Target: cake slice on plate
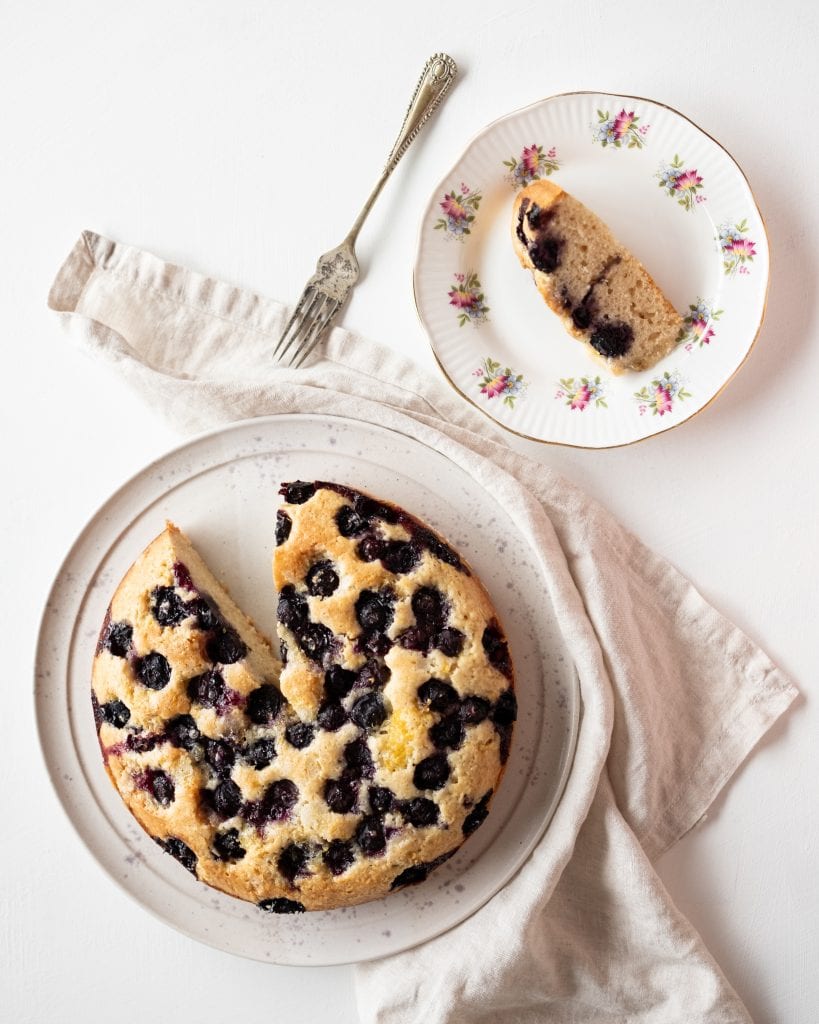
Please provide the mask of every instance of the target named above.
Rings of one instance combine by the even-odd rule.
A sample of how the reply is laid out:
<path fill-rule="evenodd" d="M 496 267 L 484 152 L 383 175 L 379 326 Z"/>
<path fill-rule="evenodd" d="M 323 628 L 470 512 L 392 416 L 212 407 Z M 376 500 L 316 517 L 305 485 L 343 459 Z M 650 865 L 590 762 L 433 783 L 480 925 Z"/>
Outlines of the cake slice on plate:
<path fill-rule="evenodd" d="M 642 264 L 617 240 L 599 217 L 551 180 L 538 180 L 519 191 L 514 204 L 512 227 L 514 247 L 522 265 L 531 271 L 537 288 L 551 309 L 560 316 L 568 332 L 585 344 L 591 356 L 614 373 L 650 368 L 674 348 L 682 326 L 682 319 Z"/>
<path fill-rule="evenodd" d="M 201 880 L 239 896 L 247 891 L 237 866 L 250 852 L 250 844 L 241 839 L 243 807 L 259 793 L 254 774 L 272 759 L 279 731 L 278 718 L 284 703 L 277 686 L 280 665 L 269 644 L 231 598 L 178 527 L 169 523 L 129 569 L 113 596 L 100 633 L 92 674 L 92 702 L 103 756 L 108 773 L 132 813 L 153 838 Z"/>

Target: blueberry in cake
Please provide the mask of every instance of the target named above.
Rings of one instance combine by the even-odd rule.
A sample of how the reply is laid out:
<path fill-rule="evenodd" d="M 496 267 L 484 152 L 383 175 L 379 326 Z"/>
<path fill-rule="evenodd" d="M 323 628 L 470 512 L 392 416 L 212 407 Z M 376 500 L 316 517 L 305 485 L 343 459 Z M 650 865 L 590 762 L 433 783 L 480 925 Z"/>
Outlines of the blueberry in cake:
<path fill-rule="evenodd" d="M 188 539 L 172 524 L 146 548 L 118 586 L 103 625 L 93 666 L 92 703 L 106 769 L 129 809 L 160 846 L 201 881 L 275 914 L 327 909 L 364 902 L 423 880 L 483 823 L 507 759 L 517 709 L 509 647 L 489 598 L 465 561 L 433 531 L 398 507 L 337 484 L 294 482 L 282 486 L 283 502 L 276 516 L 273 569 L 278 595 L 278 657 L 209 570 Z"/>
<path fill-rule="evenodd" d="M 683 321 L 640 262 L 615 239 L 605 224 L 585 206 L 550 180 L 539 180 L 520 190 L 513 205 L 513 245 L 523 267 L 528 268 L 543 299 L 561 318 L 567 331 L 586 345 L 591 355 L 614 373 L 648 369 L 674 348 Z"/>

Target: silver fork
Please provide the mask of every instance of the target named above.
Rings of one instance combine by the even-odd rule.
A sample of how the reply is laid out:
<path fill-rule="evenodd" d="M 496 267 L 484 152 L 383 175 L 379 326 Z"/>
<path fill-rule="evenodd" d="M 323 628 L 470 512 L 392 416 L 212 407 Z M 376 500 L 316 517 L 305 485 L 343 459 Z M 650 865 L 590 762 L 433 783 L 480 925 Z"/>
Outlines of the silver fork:
<path fill-rule="evenodd" d="M 344 303 L 359 277 L 359 266 L 354 249 L 356 238 L 385 183 L 412 142 L 438 105 L 454 80 L 457 70 L 454 60 L 441 52 L 431 57 L 426 63 L 412 98 L 400 132 L 381 175 L 349 232 L 341 244 L 320 256 L 315 273 L 309 280 L 274 350 L 273 357 L 283 364 L 289 350 L 293 349 L 286 366 L 299 367 L 316 346 Z"/>

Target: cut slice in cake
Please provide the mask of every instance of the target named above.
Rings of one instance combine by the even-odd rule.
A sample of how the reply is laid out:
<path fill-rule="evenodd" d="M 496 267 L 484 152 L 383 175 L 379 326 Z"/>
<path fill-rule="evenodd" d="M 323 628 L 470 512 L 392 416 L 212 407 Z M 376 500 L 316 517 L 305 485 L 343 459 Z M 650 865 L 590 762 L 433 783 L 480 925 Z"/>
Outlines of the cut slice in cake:
<path fill-rule="evenodd" d="M 519 191 L 513 207 L 513 244 L 522 265 L 532 271 L 535 284 L 546 302 L 561 318 L 568 332 L 585 343 L 591 355 L 614 373 L 650 368 L 674 348 L 682 326 L 682 319 L 640 262 L 614 238 L 607 226 L 594 213 L 552 181 L 540 179 Z"/>
<path fill-rule="evenodd" d="M 202 881 L 246 899 L 253 890 L 252 844 L 256 833 L 242 818 L 245 802 L 259 796 L 262 763 L 270 761 L 284 727 L 280 713 L 285 704 L 277 686 L 280 664 L 269 644 L 231 598 L 180 530 L 170 523 L 131 566 L 113 596 L 100 633 L 92 671 L 92 704 L 106 769 L 130 811 L 153 838 Z M 253 785 L 241 785 L 244 776 L 253 777 Z"/>

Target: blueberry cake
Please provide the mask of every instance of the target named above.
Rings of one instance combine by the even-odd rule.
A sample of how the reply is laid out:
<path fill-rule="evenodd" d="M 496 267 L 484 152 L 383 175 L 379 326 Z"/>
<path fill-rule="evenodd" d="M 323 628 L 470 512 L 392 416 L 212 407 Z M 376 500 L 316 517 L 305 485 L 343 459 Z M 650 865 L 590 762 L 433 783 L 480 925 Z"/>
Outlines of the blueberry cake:
<path fill-rule="evenodd" d="M 131 567 L 114 595 L 99 638 L 92 679 L 92 703 L 106 768 L 129 809 L 160 846 L 203 882 L 276 914 L 328 909 L 365 902 L 424 879 L 484 821 L 508 756 L 517 707 L 508 644 L 488 596 L 464 560 L 435 533 L 399 508 L 336 484 L 295 482 L 282 486 L 283 502 L 276 515 L 273 569 L 278 595 L 278 657 L 177 528 L 170 524 Z"/>
<path fill-rule="evenodd" d="M 585 206 L 550 180 L 538 180 L 519 191 L 514 204 L 512 226 L 514 247 L 522 265 L 531 271 L 537 288 L 549 307 L 559 315 L 570 334 L 584 343 L 592 356 L 614 373 L 650 368 L 674 348 L 683 321 L 641 263 L 613 237 L 606 225 Z"/>

